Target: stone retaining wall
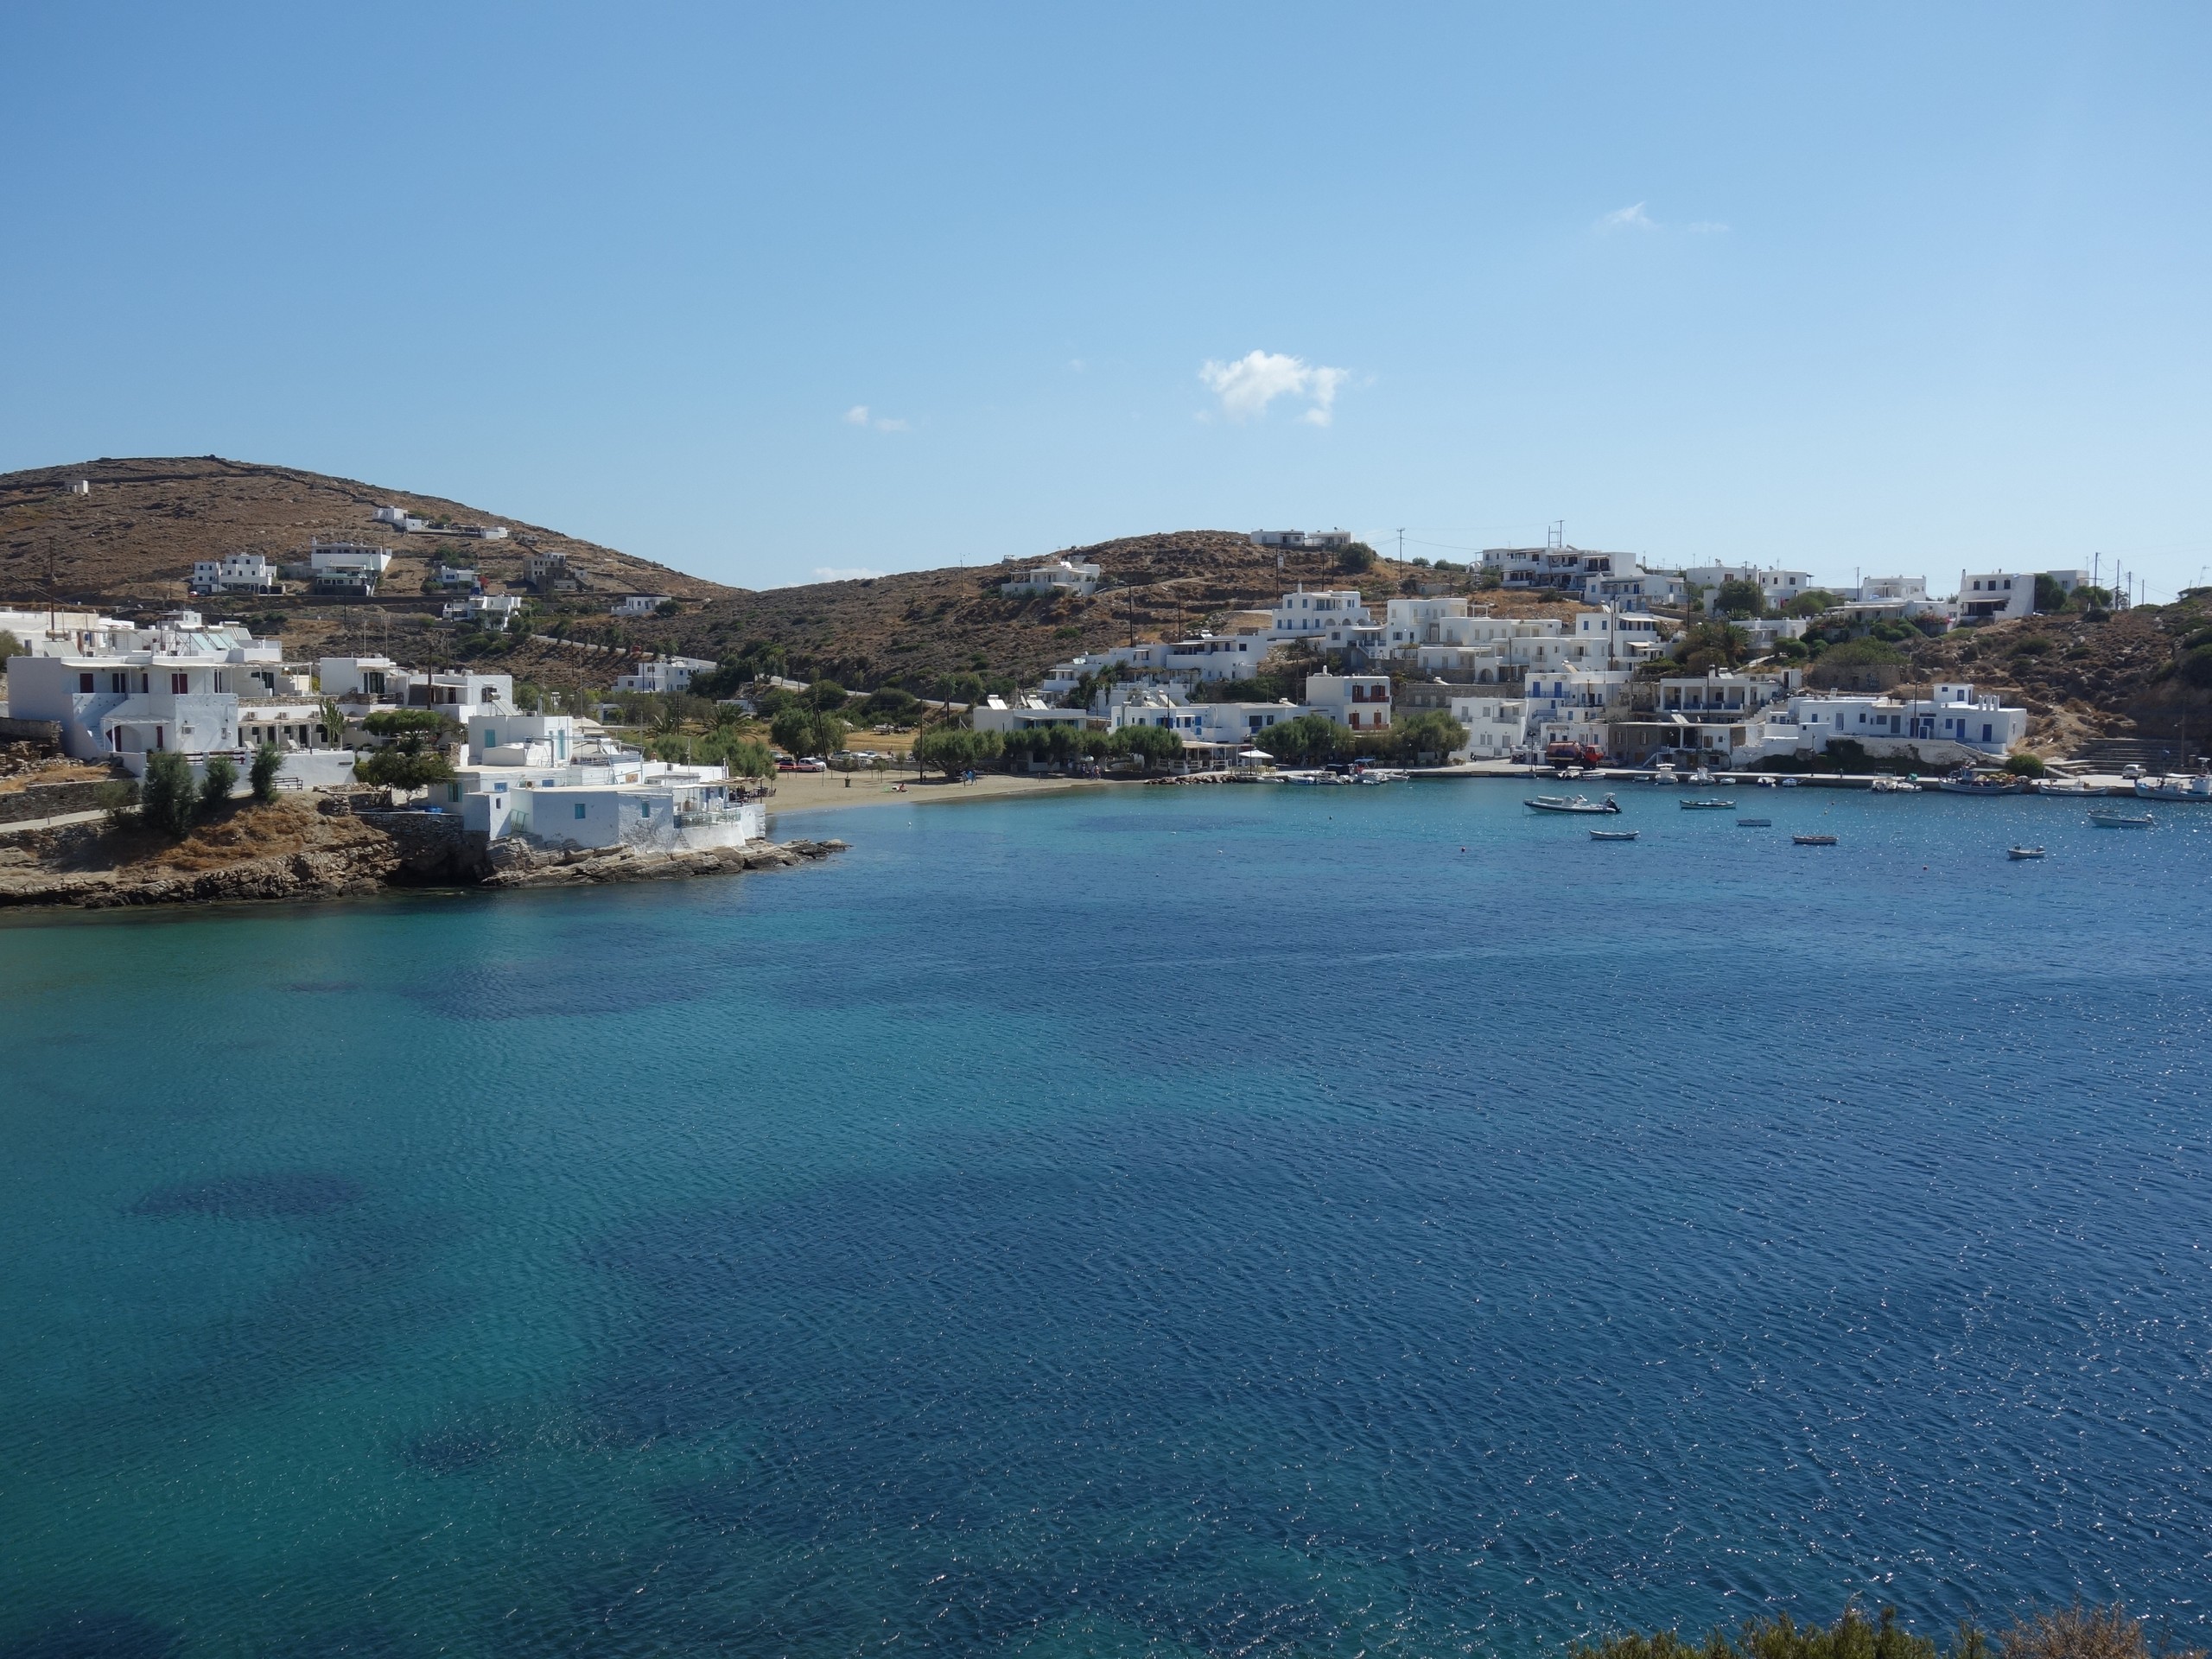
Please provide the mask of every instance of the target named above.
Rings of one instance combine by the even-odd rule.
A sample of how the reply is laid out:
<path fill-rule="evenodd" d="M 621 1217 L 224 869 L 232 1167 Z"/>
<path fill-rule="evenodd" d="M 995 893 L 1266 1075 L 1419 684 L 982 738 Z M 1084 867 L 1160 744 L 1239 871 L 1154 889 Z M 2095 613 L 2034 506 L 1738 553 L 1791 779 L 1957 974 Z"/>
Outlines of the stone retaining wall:
<path fill-rule="evenodd" d="M 104 779 L 29 785 L 23 789 L 0 793 L 0 823 L 13 823 L 98 810 L 105 805 L 99 794 L 107 785 Z"/>

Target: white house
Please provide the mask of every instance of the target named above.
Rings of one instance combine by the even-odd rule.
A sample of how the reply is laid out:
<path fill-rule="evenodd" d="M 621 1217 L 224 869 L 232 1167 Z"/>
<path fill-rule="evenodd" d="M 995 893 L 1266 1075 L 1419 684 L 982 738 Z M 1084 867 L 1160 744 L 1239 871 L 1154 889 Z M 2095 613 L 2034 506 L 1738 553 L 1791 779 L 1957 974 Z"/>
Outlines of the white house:
<path fill-rule="evenodd" d="M 603 848 L 623 844 L 668 851 L 694 850 L 735 845 L 766 836 L 765 807 L 737 795 L 721 766 L 686 766 L 651 760 L 600 735 L 581 733 L 569 715 L 483 715 L 468 721 L 469 757 L 433 805 L 461 814 L 467 829 L 494 839 L 519 834 L 550 846 Z"/>
<path fill-rule="evenodd" d="M 1702 589 L 1702 605 L 1708 613 L 1715 608 L 1719 588 L 1726 582 L 1744 582 L 1756 584 L 1768 609 L 1778 609 L 1815 587 L 1809 572 L 1743 564 L 1715 564 L 1687 569 L 1681 574 L 1686 586 Z"/>
<path fill-rule="evenodd" d="M 1897 576 L 1862 577 L 1852 596 L 1860 601 L 1925 601 L 1929 598 L 1925 576 Z"/>
<path fill-rule="evenodd" d="M 442 620 L 470 622 L 488 631 L 504 632 L 519 618 L 526 601 L 522 595 L 491 594 L 477 592 L 463 599 L 447 602 L 442 608 Z"/>
<path fill-rule="evenodd" d="M 17 655 L 32 656 L 94 655 L 124 647 L 136 630 L 132 623 L 81 609 L 61 607 L 51 611 L 0 608 L 0 630 L 14 637 Z"/>
<path fill-rule="evenodd" d="M 1279 597 L 1273 608 L 1270 638 L 1276 642 L 1303 640 L 1317 649 L 1341 649 L 1350 644 L 1360 643 L 1360 634 L 1369 635 L 1379 646 L 1381 640 L 1377 625 L 1357 589 L 1308 591 L 1301 588 Z"/>
<path fill-rule="evenodd" d="M 974 730 L 1002 734 L 1063 726 L 1077 731 L 1090 730 L 1099 722 L 1084 709 L 1052 707 L 1035 696 L 1019 697 L 1012 706 L 995 694 L 969 710 L 969 721 Z"/>
<path fill-rule="evenodd" d="M 1604 610 L 1577 613 L 1571 639 L 1575 654 L 1572 660 L 1605 666 L 1631 665 L 1659 655 L 1664 643 L 1656 618 L 1644 612 L 1608 607 Z"/>
<path fill-rule="evenodd" d="M 425 521 L 409 513 L 404 508 L 394 505 L 377 507 L 373 515 L 374 522 L 384 524 L 404 533 L 423 529 Z"/>
<path fill-rule="evenodd" d="M 1526 728 L 1533 741 L 1568 741 L 1592 746 L 1602 751 L 1610 748 L 1606 728 L 1634 673 L 1629 668 L 1570 667 L 1562 665 L 1531 670 L 1521 688 L 1525 706 Z"/>
<path fill-rule="evenodd" d="M 1494 690 L 1489 693 L 1451 697 L 1447 704 L 1451 717 L 1465 728 L 1469 734 L 1465 747 L 1450 757 L 1455 765 L 1472 760 L 1509 760 L 1527 744 L 1527 704 L 1522 699 L 1502 696 Z"/>
<path fill-rule="evenodd" d="M 718 665 L 714 660 L 672 655 L 645 658 L 636 664 L 631 671 L 615 678 L 614 690 L 662 695 L 688 691 L 695 676 L 713 671 Z"/>
<path fill-rule="evenodd" d="M 662 605 L 672 602 L 672 596 L 666 594 L 632 594 L 620 597 L 611 608 L 610 614 L 617 617 L 637 618 L 655 614 Z"/>
<path fill-rule="evenodd" d="M 276 569 L 263 554 L 237 553 L 219 559 L 194 561 L 190 587 L 196 593 L 245 592 L 271 594 L 279 591 Z"/>
<path fill-rule="evenodd" d="M 362 543 L 342 541 L 325 543 L 318 539 L 312 542 L 308 563 L 313 585 L 316 592 L 372 596 L 392 557 L 389 550 Z"/>
<path fill-rule="evenodd" d="M 1961 572 L 1958 597 L 1961 615 L 1967 620 L 1999 620 L 2031 614 L 2034 610 L 2035 579 L 2033 574 L 1994 572 L 1979 574 Z"/>
<path fill-rule="evenodd" d="M 1647 584 L 1641 563 L 1634 555 L 1580 549 L 1560 543 L 1541 547 L 1484 549 L 1480 557 L 1484 569 L 1497 575 L 1501 586 L 1510 589 L 1550 589 L 1593 598 L 1609 583 L 1622 586 L 1621 597 L 1642 597 L 1647 587 L 1658 590 L 1667 584 L 1656 579 Z"/>
<path fill-rule="evenodd" d="M 1307 676 L 1304 696 L 1309 710 L 1347 728 L 1372 730 L 1388 728 L 1391 722 L 1392 683 L 1388 676 L 1343 675 L 1319 673 Z"/>
<path fill-rule="evenodd" d="M 1350 545 L 1354 539 L 1352 532 L 1339 528 L 1326 531 L 1307 531 L 1294 530 L 1272 531 L 1258 530 L 1249 532 L 1249 539 L 1253 545 L 1279 549 L 1302 550 L 1339 550 Z"/>
<path fill-rule="evenodd" d="M 1802 735 L 1802 746 L 1820 750 L 1837 737 L 1878 743 L 1954 743 L 1994 757 L 2005 754 L 2025 738 L 2029 716 L 2024 709 L 2005 706 L 1995 695 L 1978 695 L 1971 683 L 1936 683 L 1926 699 L 1898 699 L 1878 695 L 1803 694 L 1789 699 L 1789 720 Z"/>
<path fill-rule="evenodd" d="M 1009 595 L 1043 593 L 1065 594 L 1084 598 L 1095 593 L 1102 579 L 1102 569 L 1097 563 L 1059 559 L 1039 562 L 1000 584 L 1001 594 Z"/>

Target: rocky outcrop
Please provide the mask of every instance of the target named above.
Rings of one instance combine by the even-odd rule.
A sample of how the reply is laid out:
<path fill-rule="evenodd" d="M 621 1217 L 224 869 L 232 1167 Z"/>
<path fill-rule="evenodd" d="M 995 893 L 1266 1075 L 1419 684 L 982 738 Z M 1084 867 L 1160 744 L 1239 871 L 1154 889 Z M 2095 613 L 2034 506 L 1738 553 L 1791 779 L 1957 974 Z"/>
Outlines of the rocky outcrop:
<path fill-rule="evenodd" d="M 394 887 L 440 885 L 508 889 L 592 885 L 783 868 L 822 859 L 846 847 L 841 841 L 753 843 L 704 852 L 666 852 L 622 846 L 606 849 L 543 849 L 511 840 L 486 847 L 448 815 L 371 810 L 359 813 L 296 813 L 287 828 L 302 839 L 280 851 L 239 850 L 234 857 L 194 844 L 103 866 L 92 857 L 102 843 L 95 829 L 34 832 L 0 843 L 0 908 L 40 906 L 92 909 L 359 896 Z"/>
<path fill-rule="evenodd" d="M 364 894 L 380 891 L 391 880 L 400 861 L 389 842 L 367 842 L 255 858 L 212 870 L 179 871 L 156 867 L 126 866 L 112 869 L 57 871 L 19 864 L 0 867 L 0 908 L 42 906 L 97 909 L 150 906 L 313 899 Z"/>
<path fill-rule="evenodd" d="M 826 857 L 846 848 L 845 842 L 832 840 L 773 843 L 764 841 L 712 850 L 669 852 L 625 846 L 600 849 L 540 850 L 515 840 L 495 843 L 486 855 L 489 871 L 476 885 L 503 889 L 569 886 L 675 878 L 787 868 Z"/>

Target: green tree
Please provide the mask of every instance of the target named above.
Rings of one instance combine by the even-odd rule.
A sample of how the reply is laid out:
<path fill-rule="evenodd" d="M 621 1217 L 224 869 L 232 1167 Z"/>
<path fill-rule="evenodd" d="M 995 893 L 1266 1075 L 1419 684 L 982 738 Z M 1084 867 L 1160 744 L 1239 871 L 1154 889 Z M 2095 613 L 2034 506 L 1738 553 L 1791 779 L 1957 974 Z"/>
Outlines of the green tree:
<path fill-rule="evenodd" d="M 250 768 L 249 776 L 252 798 L 255 801 L 265 804 L 275 801 L 277 791 L 277 779 L 283 763 L 281 753 L 274 744 L 264 744 L 257 747 Z"/>
<path fill-rule="evenodd" d="M 1126 727 L 1110 734 L 1109 750 L 1110 755 L 1139 759 L 1144 769 L 1150 771 L 1181 755 L 1184 746 L 1180 735 L 1162 727 L 1136 725 Z"/>
<path fill-rule="evenodd" d="M 800 707 L 788 706 L 774 715 L 770 726 L 771 737 L 777 746 L 795 757 L 809 753 L 814 729 L 812 715 Z"/>
<path fill-rule="evenodd" d="M 1837 607 L 1840 602 L 1832 594 L 1821 589 L 1813 589 L 1796 595 L 1784 607 L 1784 614 L 1795 618 L 1809 618 Z"/>
<path fill-rule="evenodd" d="M 1338 554 L 1338 565 L 1340 571 L 1348 575 L 1361 575 L 1372 569 L 1377 558 L 1375 550 L 1363 542 L 1355 541 L 1347 544 Z"/>
<path fill-rule="evenodd" d="M 966 770 L 984 764 L 997 755 L 1001 747 L 995 734 L 979 733 L 963 727 L 947 725 L 931 728 L 918 738 L 914 752 L 919 766 L 942 772 L 950 779 Z"/>
<path fill-rule="evenodd" d="M 1446 711 L 1432 709 L 1415 714 L 1391 728 L 1395 748 L 1402 758 L 1414 765 L 1422 764 L 1428 756 L 1440 761 L 1468 743 L 1468 728 Z"/>
<path fill-rule="evenodd" d="M 203 818 L 212 817 L 227 803 L 238 775 L 235 764 L 225 755 L 210 755 L 205 764 L 199 802 L 199 816 Z"/>
<path fill-rule="evenodd" d="M 1320 715 L 1309 714 L 1282 721 L 1255 735 L 1253 743 L 1280 763 L 1306 766 L 1327 760 L 1349 748 L 1349 732 Z"/>
<path fill-rule="evenodd" d="M 101 785 L 96 793 L 99 806 L 105 816 L 105 826 L 111 830 L 118 830 L 136 826 L 139 820 L 138 806 L 139 791 L 136 781 L 117 780 Z"/>
<path fill-rule="evenodd" d="M 447 757 L 434 751 L 411 753 L 401 747 L 378 748 L 355 764 L 356 777 L 361 781 L 380 787 L 416 788 L 451 780 L 455 773 Z"/>
<path fill-rule="evenodd" d="M 1685 629 L 1676 642 L 1675 652 L 1681 667 L 1689 672 L 1700 673 L 1711 669 L 1730 669 L 1744 662 L 1749 639 L 1744 632 L 1722 620 L 1713 620 L 1693 624 Z"/>
<path fill-rule="evenodd" d="M 175 840 L 181 840 L 188 834 L 194 818 L 196 795 L 190 766 L 182 755 L 174 751 L 158 750 L 149 754 L 141 789 L 141 817 L 147 824 Z"/>
<path fill-rule="evenodd" d="M 2040 613 L 2059 612 L 2067 608 L 2070 595 L 2060 582 L 2047 574 L 2037 574 L 2034 579 L 2034 609 Z"/>
<path fill-rule="evenodd" d="M 1766 602 L 1760 585 L 1755 581 L 1739 578 L 1725 581 L 1719 586 L 1713 607 L 1719 615 L 1733 618 L 1758 618 L 1767 614 Z"/>
<path fill-rule="evenodd" d="M 2005 764 L 2005 771 L 2017 776 L 2039 778 L 2046 774 L 2046 766 L 2041 756 L 2031 752 L 2023 751 L 2009 756 Z"/>
<path fill-rule="evenodd" d="M 807 699 L 814 709 L 823 713 L 834 712 L 842 709 L 849 700 L 849 695 L 843 687 L 833 680 L 823 679 L 816 681 L 810 686 Z"/>
<path fill-rule="evenodd" d="M 740 734 L 733 729 L 718 728 L 700 742 L 698 751 L 701 760 L 722 766 L 734 777 L 771 778 L 775 774 L 775 762 L 768 746 L 756 737 Z"/>
<path fill-rule="evenodd" d="M 4 673 L 5 664 L 9 658 L 22 653 L 22 644 L 10 631 L 0 630 L 0 673 Z"/>

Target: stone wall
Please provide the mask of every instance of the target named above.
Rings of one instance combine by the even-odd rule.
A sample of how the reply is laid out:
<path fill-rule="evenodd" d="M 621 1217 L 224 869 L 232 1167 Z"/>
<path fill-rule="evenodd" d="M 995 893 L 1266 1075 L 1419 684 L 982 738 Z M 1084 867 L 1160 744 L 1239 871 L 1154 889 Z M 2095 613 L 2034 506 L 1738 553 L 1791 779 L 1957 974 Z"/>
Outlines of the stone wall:
<path fill-rule="evenodd" d="M 101 791 L 107 786 L 104 779 L 29 785 L 23 789 L 0 793 L 0 823 L 19 823 L 102 809 Z"/>

